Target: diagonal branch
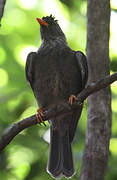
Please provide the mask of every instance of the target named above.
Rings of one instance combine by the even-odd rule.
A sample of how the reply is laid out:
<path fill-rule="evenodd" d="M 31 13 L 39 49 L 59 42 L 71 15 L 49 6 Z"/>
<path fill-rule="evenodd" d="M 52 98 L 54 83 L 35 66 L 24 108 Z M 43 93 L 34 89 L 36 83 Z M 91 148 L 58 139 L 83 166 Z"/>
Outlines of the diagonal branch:
<path fill-rule="evenodd" d="M 75 100 L 73 103 L 73 105 L 70 105 L 70 104 L 66 102 L 67 103 L 57 105 L 54 107 L 48 110 L 45 110 L 43 116 L 45 121 L 52 118 L 53 117 L 58 116 L 64 113 L 67 113 L 73 110 L 73 108 L 77 108 L 77 107 L 82 105 L 83 101 L 90 95 L 104 88 L 105 88 L 115 81 L 117 81 L 117 72 L 115 72 L 115 73 L 102 79 L 95 83 L 93 83 L 90 85 L 89 85 L 77 96 L 78 100 Z M 12 140 L 15 136 L 23 130 L 33 125 L 36 125 L 37 123 L 36 119 L 36 115 L 34 115 L 32 116 L 27 118 L 22 120 L 22 121 L 15 123 L 7 128 L 4 132 L 0 139 L 0 151 L 2 151 Z"/>
<path fill-rule="evenodd" d="M 6 0 L 0 0 L 0 23 L 2 18 L 4 12 L 4 8 L 5 6 Z M 0 24 L 0 25 L 1 25 L 2 24 Z"/>

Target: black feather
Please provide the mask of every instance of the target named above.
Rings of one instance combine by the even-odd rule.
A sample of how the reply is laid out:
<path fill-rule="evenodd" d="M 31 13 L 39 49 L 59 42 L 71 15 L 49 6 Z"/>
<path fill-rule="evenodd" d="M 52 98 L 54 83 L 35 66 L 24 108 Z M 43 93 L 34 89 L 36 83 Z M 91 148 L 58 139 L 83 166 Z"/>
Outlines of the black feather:
<path fill-rule="evenodd" d="M 58 104 L 66 102 L 69 98 L 71 94 L 76 95 L 82 91 L 86 84 L 88 76 L 88 72 L 87 61 L 85 55 L 81 52 L 76 52 L 70 49 L 67 44 L 65 36 L 63 32 L 53 16 L 51 15 L 43 18 L 43 20 L 49 24 L 48 27 L 42 26 L 40 30 L 42 38 L 42 43 L 37 53 L 33 53 L 29 54 L 26 64 L 26 77 L 30 84 L 32 88 L 37 101 L 38 105 L 44 108 L 50 108 Z M 51 142 L 50 143 L 50 154 L 48 164 L 48 171 L 53 177 L 57 177 L 64 176 L 68 178 L 74 174 L 74 168 L 73 161 L 71 144 L 73 140 L 77 126 L 78 121 L 80 117 L 82 111 L 82 107 L 77 107 L 79 108 L 72 111 L 66 114 L 62 114 L 57 117 L 53 117 L 50 121 L 49 119 L 51 131 L 50 138 Z"/>

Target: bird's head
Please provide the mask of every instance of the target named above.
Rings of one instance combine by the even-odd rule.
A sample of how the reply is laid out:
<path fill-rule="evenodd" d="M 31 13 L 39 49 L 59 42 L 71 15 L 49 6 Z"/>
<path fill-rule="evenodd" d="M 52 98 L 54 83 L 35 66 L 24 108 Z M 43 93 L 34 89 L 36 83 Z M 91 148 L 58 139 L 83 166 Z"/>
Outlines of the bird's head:
<path fill-rule="evenodd" d="M 50 16 L 43 17 L 42 19 L 38 18 L 36 18 L 39 24 L 40 24 L 40 28 L 41 36 L 42 40 L 48 40 L 52 39 L 53 40 L 59 37 L 59 38 L 66 39 L 64 34 L 62 30 L 59 25 L 57 20 L 55 20 L 55 16 L 54 18 L 51 14 Z"/>

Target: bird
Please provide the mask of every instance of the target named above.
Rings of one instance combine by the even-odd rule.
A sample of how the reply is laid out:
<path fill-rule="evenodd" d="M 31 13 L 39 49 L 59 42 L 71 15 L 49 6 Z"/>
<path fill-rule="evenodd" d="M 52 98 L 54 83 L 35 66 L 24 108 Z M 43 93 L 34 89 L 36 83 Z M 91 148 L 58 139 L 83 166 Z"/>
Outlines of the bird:
<path fill-rule="evenodd" d="M 87 82 L 88 76 L 88 70 L 87 59 L 83 52 L 79 51 L 75 51 L 71 49 L 68 45 L 65 35 L 55 17 L 51 15 L 40 18 L 36 18 L 40 26 L 41 44 L 37 52 L 32 52 L 28 54 L 26 62 L 25 70 L 26 74 L 26 78 L 29 83 L 31 87 L 39 107 L 37 111 L 37 121 L 43 122 L 43 117 L 42 117 L 44 109 L 48 109 L 62 103 L 68 102 L 72 105 L 73 101 L 77 98 L 76 95 L 80 93 L 85 87 Z M 72 143 L 76 130 L 78 121 L 81 115 L 83 105 L 67 113 L 57 116 L 53 117 L 48 121 L 50 125 L 50 146 L 48 162 L 47 167 L 47 171 L 54 179 L 59 178 L 63 176 L 67 178 L 72 177 L 75 173 L 74 162 L 72 150 Z"/>

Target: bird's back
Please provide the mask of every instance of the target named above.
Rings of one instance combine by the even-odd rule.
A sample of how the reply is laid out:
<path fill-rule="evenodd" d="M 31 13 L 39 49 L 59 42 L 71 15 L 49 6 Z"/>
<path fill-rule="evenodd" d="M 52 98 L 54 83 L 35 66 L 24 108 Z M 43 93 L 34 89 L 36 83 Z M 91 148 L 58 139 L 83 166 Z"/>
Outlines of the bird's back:
<path fill-rule="evenodd" d="M 46 107 L 50 105 L 50 106 L 54 104 L 68 100 L 69 96 L 72 94 L 76 94 L 81 91 L 82 86 L 81 81 L 81 74 L 80 69 L 76 60 L 75 52 L 68 48 L 69 47 L 64 48 L 60 48 L 56 47 L 57 48 L 50 48 L 50 51 L 42 48 L 38 53 L 34 63 L 35 68 L 34 77 L 35 81 L 33 83 L 34 94 L 35 94 L 37 100 L 39 105 Z"/>

